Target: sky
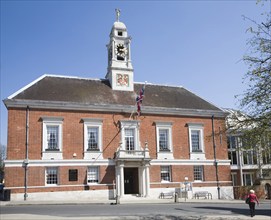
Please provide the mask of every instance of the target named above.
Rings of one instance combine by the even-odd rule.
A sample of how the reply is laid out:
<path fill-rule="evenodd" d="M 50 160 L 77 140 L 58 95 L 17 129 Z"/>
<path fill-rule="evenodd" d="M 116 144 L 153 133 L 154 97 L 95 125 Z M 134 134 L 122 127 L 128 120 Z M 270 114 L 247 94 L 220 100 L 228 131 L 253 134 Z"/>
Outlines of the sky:
<path fill-rule="evenodd" d="M 238 100 L 235 96 L 243 93 L 248 85 L 242 81 L 248 67 L 242 60 L 243 56 L 249 52 L 247 41 L 251 36 L 246 30 L 253 24 L 249 21 L 243 19 L 243 15 L 259 22 L 263 21 L 262 12 L 270 11 L 271 1 L 269 0 L 262 6 L 253 0 L 218 0 L 206 1 L 202 0 L 157 1 L 111 1 L 67 0 L 27 1 L 1 0 L 1 100 L 5 99 L 44 74 L 49 74 L 87 78 L 105 78 L 107 70 L 107 52 L 106 45 L 109 41 L 109 34 L 116 19 L 115 8 L 121 9 L 120 20 L 127 26 L 128 34 L 132 37 L 131 48 L 131 54 L 134 71 L 134 81 L 176 86 L 182 86 L 215 105 L 222 108 L 233 108 L 238 109 Z M 7 109 L 1 101 L 1 144 L 7 145 Z"/>

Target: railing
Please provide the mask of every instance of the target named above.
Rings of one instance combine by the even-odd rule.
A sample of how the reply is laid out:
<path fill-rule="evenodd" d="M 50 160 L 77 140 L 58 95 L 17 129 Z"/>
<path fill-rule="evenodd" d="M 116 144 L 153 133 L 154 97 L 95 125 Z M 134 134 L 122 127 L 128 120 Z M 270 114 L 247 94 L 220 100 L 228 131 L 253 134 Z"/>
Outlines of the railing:
<path fill-rule="evenodd" d="M 116 151 L 116 158 L 124 158 L 129 159 L 127 158 L 138 159 L 149 158 L 149 152 L 144 150 L 124 150 L 120 149 Z"/>

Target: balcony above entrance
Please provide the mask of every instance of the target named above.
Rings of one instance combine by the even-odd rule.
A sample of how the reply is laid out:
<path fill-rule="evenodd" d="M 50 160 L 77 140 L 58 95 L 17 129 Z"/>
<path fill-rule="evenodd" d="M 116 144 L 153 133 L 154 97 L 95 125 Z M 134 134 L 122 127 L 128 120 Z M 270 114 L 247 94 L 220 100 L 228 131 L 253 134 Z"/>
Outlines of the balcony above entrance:
<path fill-rule="evenodd" d="M 137 150 L 127 149 L 122 149 L 124 148 L 122 144 L 120 142 L 120 146 L 115 153 L 115 159 L 118 160 L 129 160 L 133 161 L 144 160 L 150 160 L 149 150 L 148 147 L 147 142 L 145 143 L 145 147 L 143 150 L 142 148 Z"/>

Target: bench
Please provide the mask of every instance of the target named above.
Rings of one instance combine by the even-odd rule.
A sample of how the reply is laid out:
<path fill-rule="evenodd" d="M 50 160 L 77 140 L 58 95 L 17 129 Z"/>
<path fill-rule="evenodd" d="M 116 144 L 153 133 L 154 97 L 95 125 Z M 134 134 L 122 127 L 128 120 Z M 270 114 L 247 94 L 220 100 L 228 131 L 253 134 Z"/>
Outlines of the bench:
<path fill-rule="evenodd" d="M 211 198 L 212 200 L 212 194 L 207 191 L 198 191 L 200 192 L 195 192 L 194 197 L 195 198 L 199 199 L 200 197 L 204 197 L 205 199 L 209 198 L 207 199 Z"/>
<path fill-rule="evenodd" d="M 173 192 L 161 192 L 159 198 L 163 199 L 168 197 L 169 198 L 173 198 L 174 194 Z"/>

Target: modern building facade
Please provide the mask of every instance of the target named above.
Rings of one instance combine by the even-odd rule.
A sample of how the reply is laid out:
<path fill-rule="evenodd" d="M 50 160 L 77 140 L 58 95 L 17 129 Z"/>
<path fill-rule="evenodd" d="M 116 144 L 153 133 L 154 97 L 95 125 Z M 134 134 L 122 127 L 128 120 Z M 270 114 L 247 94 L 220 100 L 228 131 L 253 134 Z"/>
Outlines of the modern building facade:
<path fill-rule="evenodd" d="M 239 129 L 234 129 L 235 118 L 243 119 L 246 115 L 237 110 L 229 109 L 224 110 L 229 113 L 226 119 L 228 129 L 227 135 L 228 157 L 231 162 L 231 174 L 233 186 L 239 187 L 240 186 L 251 186 L 255 185 L 263 184 L 265 191 L 265 198 L 271 198 L 271 142 L 268 136 L 264 137 L 264 136 L 260 137 L 265 140 L 261 143 L 265 143 L 260 146 L 252 145 L 243 134 L 247 128 Z"/>
<path fill-rule="evenodd" d="M 119 21 L 119 11 L 117 11 L 117 18 L 113 25 L 107 47 L 108 53 L 108 65 L 105 79 L 96 79 L 49 75 L 44 75 L 29 84 L 4 100 L 8 113 L 8 135 L 7 158 L 5 162 L 5 187 L 11 190 L 11 199 L 31 199 L 86 198 L 93 199 L 98 198 L 123 199 L 127 196 L 133 195 L 141 198 L 159 198 L 162 192 L 179 192 L 186 181 L 190 186 L 188 196 L 192 197 L 195 191 L 207 191 L 213 194 L 213 198 L 233 198 L 230 161 L 228 157 L 226 134 L 222 132 L 224 130 L 226 113 L 221 109 L 182 87 L 151 84 L 134 82 L 134 72 L 131 59 L 131 39 L 128 34 L 125 24 Z"/>

